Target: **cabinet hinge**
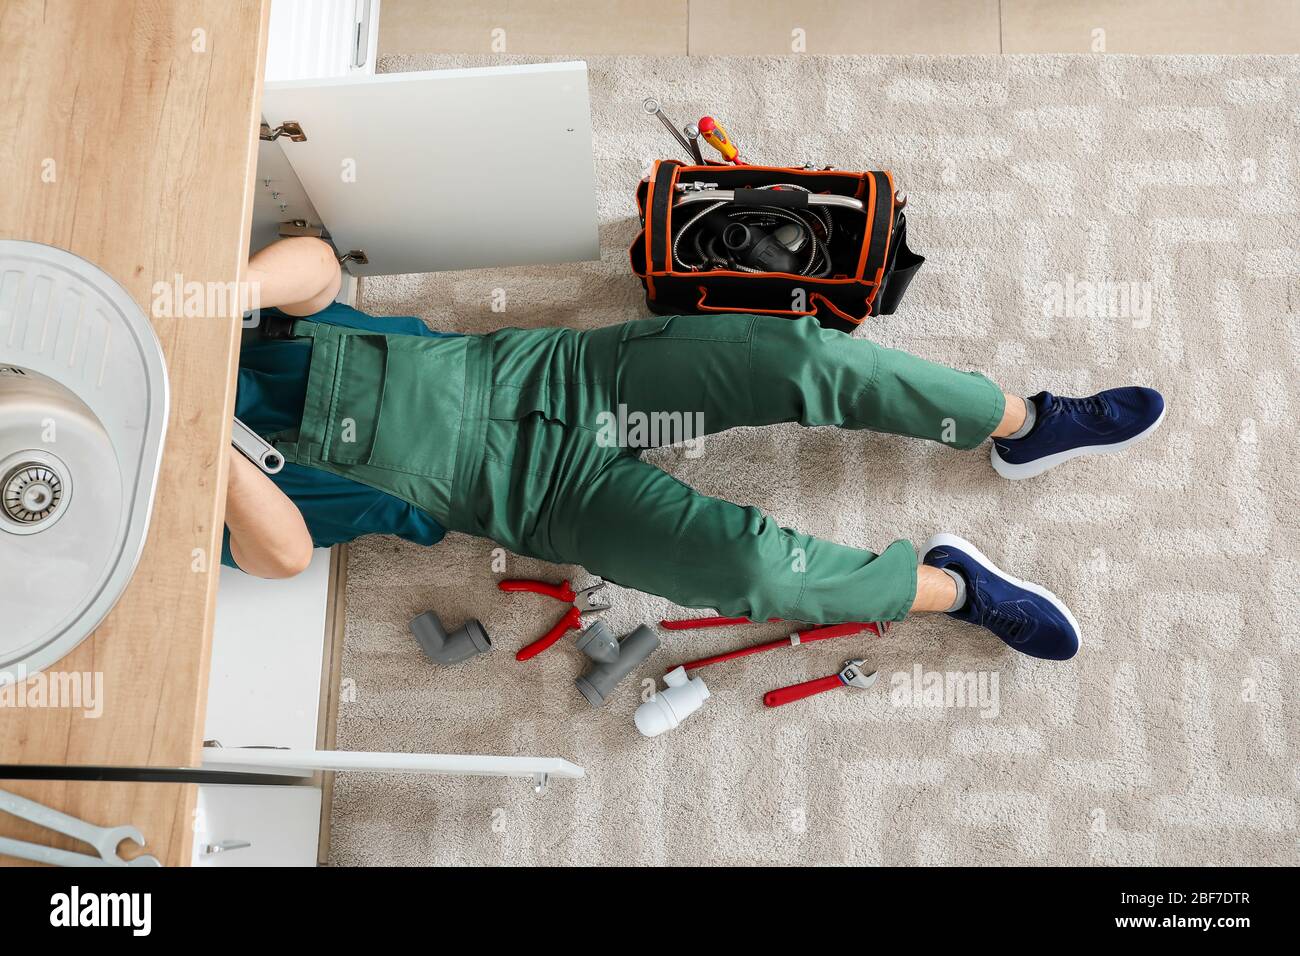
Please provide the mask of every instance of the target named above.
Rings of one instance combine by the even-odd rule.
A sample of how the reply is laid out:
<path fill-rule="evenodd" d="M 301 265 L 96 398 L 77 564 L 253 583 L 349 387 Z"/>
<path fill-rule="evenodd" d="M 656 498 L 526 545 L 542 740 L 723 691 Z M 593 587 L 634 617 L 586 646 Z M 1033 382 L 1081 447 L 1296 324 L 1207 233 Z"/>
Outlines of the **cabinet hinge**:
<path fill-rule="evenodd" d="M 265 141 L 273 141 L 283 136 L 287 136 L 292 142 L 301 142 L 306 141 L 307 137 L 298 121 L 286 121 L 273 129 L 264 121 L 260 126 L 260 140 Z"/>

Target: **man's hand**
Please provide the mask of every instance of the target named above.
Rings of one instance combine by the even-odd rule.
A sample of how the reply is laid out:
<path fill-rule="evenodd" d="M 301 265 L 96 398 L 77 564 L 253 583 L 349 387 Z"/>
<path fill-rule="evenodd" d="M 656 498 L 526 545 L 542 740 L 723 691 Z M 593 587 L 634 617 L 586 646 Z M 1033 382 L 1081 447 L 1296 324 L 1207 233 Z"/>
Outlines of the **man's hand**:
<path fill-rule="evenodd" d="M 304 571 L 312 559 L 313 543 L 300 511 L 266 474 L 231 446 L 229 450 L 230 462 L 225 523 L 230 532 L 230 548 L 236 564 L 245 572 L 262 578 L 289 578 Z"/>

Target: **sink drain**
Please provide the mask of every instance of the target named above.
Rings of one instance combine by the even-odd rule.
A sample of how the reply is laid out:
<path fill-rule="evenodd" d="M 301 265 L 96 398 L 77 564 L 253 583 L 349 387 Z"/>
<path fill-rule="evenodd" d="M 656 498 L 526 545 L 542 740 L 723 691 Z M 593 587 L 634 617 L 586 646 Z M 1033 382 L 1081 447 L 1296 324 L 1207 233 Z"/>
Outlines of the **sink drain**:
<path fill-rule="evenodd" d="M 42 454 L 37 458 L 22 460 L 5 471 L 0 482 L 0 516 L 7 520 L 0 527 L 21 534 L 29 534 L 47 528 L 62 515 L 67 503 L 70 485 L 56 459 L 49 455 Z"/>
<path fill-rule="evenodd" d="M 57 509 L 61 501 L 63 484 L 59 475 L 51 469 L 36 463 L 25 463 L 6 477 L 0 497 L 6 514 L 12 519 L 25 523 L 35 523 L 45 520 Z"/>

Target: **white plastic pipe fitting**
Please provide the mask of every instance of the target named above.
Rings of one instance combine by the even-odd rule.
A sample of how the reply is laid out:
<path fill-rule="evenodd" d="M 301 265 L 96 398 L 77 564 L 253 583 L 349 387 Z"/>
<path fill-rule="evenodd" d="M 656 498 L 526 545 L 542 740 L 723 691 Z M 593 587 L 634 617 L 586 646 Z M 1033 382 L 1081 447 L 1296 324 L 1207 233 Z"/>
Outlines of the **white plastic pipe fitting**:
<path fill-rule="evenodd" d="M 699 708 L 711 695 L 701 676 L 689 678 L 684 667 L 679 666 L 664 676 L 667 689 L 655 694 L 636 709 L 634 720 L 637 728 L 645 737 L 654 737 L 676 727 Z"/>

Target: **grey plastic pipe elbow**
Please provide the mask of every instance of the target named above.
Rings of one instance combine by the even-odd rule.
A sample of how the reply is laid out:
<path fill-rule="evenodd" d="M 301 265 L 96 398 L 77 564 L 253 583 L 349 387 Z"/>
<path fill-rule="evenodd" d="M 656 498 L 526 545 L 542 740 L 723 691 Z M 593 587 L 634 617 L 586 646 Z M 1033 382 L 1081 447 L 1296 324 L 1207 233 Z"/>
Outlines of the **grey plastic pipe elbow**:
<path fill-rule="evenodd" d="M 597 620 L 585 628 L 575 643 L 576 648 L 593 662 L 607 664 L 615 663 L 618 659 L 620 651 L 619 641 L 601 621 Z"/>
<path fill-rule="evenodd" d="M 644 624 L 614 644 L 605 625 L 598 620 L 584 631 L 576 645 L 594 662 L 587 671 L 575 680 L 576 687 L 594 707 L 599 707 L 622 679 L 659 647 L 660 641 L 656 632 Z M 616 654 L 611 653 L 614 647 L 618 648 Z"/>
<path fill-rule="evenodd" d="M 434 612 L 429 611 L 416 616 L 410 623 L 410 630 L 424 653 L 435 662 L 444 665 L 455 664 L 491 649 L 491 640 L 479 620 L 469 618 L 458 630 L 448 633 Z"/>

